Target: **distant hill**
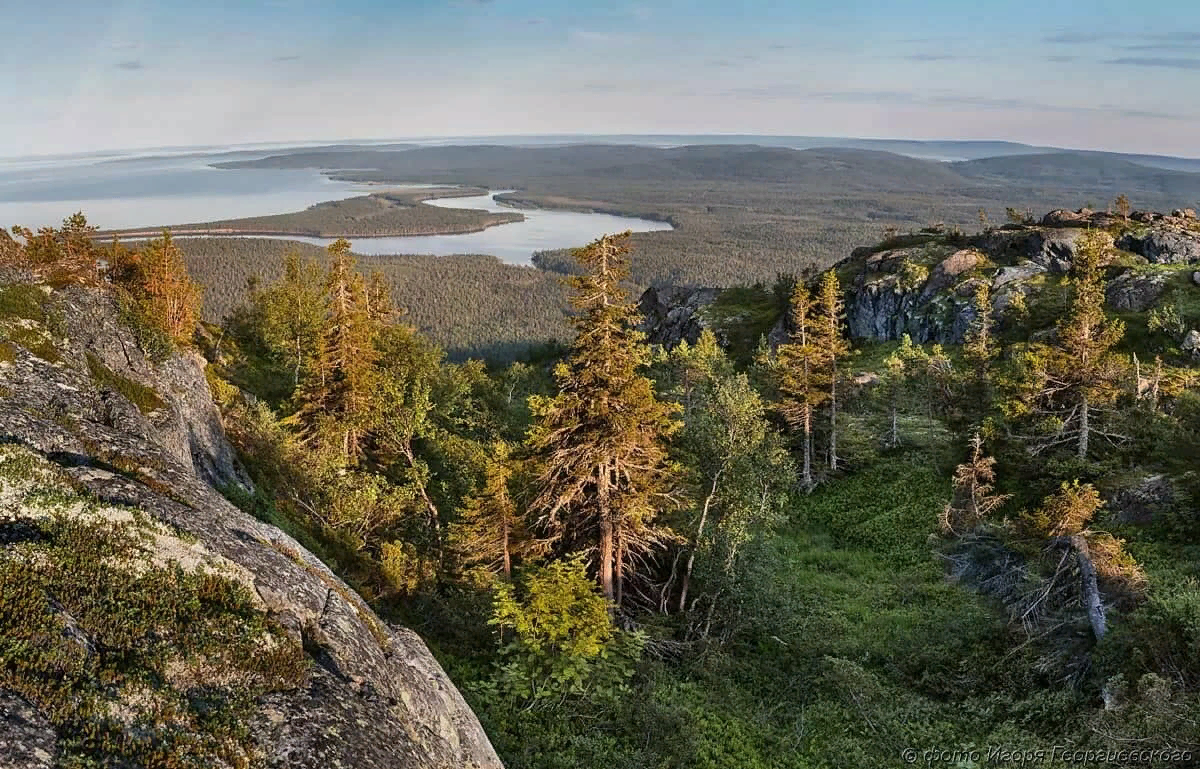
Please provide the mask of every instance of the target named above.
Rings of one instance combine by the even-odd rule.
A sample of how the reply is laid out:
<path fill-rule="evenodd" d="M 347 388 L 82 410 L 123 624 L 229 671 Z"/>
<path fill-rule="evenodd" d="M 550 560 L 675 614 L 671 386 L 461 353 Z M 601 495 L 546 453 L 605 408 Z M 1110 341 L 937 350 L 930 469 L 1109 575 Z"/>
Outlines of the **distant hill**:
<path fill-rule="evenodd" d="M 951 164 L 953 169 L 967 178 L 1016 186 L 1029 185 L 1051 185 L 1066 189 L 1085 188 L 1107 193 L 1106 198 L 1121 194 L 1155 195 L 1191 204 L 1200 199 L 1200 174 L 1148 167 L 1114 155 L 1084 153 L 1057 153 L 1051 154 L 982 159 Z"/>

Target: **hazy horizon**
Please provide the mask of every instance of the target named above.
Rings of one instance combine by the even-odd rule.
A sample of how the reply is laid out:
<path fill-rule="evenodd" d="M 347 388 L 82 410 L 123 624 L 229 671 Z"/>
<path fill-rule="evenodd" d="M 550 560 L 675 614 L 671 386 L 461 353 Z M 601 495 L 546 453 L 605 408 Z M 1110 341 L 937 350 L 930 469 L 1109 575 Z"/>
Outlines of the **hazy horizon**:
<path fill-rule="evenodd" d="M 1200 7 L 1183 0 L 1163 0 L 1134 14 L 1116 0 L 1062 0 L 1051 15 L 1041 0 L 1020 0 L 988 7 L 943 0 L 857 0 L 836 4 L 751 0 L 736 7 L 710 0 L 645 0 L 600 4 L 528 0 L 287 0 L 210 4 L 165 0 L 49 0 L 10 10 L 0 64 L 26 77 L 6 79 L 0 93 L 14 108 L 0 128 L 0 146 L 14 156 L 91 152 L 106 149 L 301 142 L 312 136 L 338 136 L 349 142 L 388 135 L 477 137 L 555 134 L 716 134 L 882 136 L 903 140 L 994 140 L 1093 150 L 1187 156 L 1200 155 L 1200 106 L 1186 96 L 1200 87 Z"/>

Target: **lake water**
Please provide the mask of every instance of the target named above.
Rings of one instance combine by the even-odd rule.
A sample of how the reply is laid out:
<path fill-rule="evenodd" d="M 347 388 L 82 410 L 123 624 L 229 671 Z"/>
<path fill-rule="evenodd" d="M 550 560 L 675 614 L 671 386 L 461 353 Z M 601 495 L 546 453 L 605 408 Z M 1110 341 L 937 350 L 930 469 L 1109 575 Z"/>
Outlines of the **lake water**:
<path fill-rule="evenodd" d="M 83 211 L 90 223 L 104 229 L 126 229 L 295 212 L 317 203 L 375 192 L 379 186 L 333 181 L 316 170 L 216 169 L 209 165 L 229 157 L 229 152 L 174 157 L 100 156 L 0 160 L 0 227 L 19 225 L 30 227 L 55 226 L 75 211 Z M 671 229 L 670 224 L 628 217 L 561 211 L 521 210 L 526 221 L 495 226 L 479 232 L 453 235 L 353 239 L 354 251 L 366 254 L 490 254 L 512 264 L 528 264 L 534 251 L 582 246 L 601 235 L 630 229 L 639 232 Z M 494 201 L 495 191 L 487 195 L 428 201 L 431 205 L 499 211 L 514 211 Z M 296 237 L 301 241 L 324 245 L 331 240 Z M 435 186 L 414 184 L 405 187 Z"/>
<path fill-rule="evenodd" d="M 215 169 L 208 164 L 219 161 L 220 155 L 194 157 L 21 159 L 0 161 L 0 226 L 22 225 L 33 228 L 60 224 L 65 217 L 82 210 L 91 223 L 103 229 L 118 229 L 294 212 L 320 202 L 356 196 L 372 189 L 365 185 L 333 181 L 314 170 Z"/>
<path fill-rule="evenodd" d="M 441 256 L 455 254 L 486 254 L 493 255 L 510 264 L 529 264 L 534 251 L 582 246 L 603 235 L 628 230 L 643 232 L 673 229 L 670 224 L 651 220 L 594 213 L 520 209 L 526 221 L 493 226 L 479 232 L 451 235 L 368 238 L 351 239 L 352 248 L 356 253 L 376 255 L 397 254 L 431 254 Z M 429 205 L 451 208 L 479 209 L 494 212 L 510 212 L 518 210 L 496 202 L 493 197 L 508 191 L 493 191 L 486 195 L 456 198 L 445 198 L 427 201 Z M 333 239 L 291 238 L 318 245 L 328 245 Z"/>

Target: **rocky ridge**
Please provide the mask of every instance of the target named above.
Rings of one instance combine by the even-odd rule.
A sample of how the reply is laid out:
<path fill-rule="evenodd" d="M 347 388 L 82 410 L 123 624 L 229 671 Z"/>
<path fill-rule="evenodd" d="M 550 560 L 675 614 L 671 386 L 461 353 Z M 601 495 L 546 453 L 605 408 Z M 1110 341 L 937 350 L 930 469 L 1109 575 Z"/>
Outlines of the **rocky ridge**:
<path fill-rule="evenodd" d="M 1117 257 L 1110 269 L 1106 301 L 1115 312 L 1144 312 L 1161 303 L 1173 285 L 1200 286 L 1200 272 L 1190 266 L 1200 264 L 1200 220 L 1192 210 L 1177 210 L 1169 214 L 1134 212 L 1127 218 L 1083 209 L 1052 211 L 1036 222 L 1010 224 L 969 236 L 934 228 L 894 237 L 877 246 L 859 248 L 834 266 L 846 292 L 846 325 L 851 338 L 870 341 L 896 341 L 907 335 L 916 343 L 961 343 L 974 318 L 974 296 L 980 284 L 988 287 L 995 320 L 1001 321 L 1037 301 L 1046 287 L 1056 285 L 1070 271 L 1078 237 L 1089 228 L 1111 232 Z M 721 336 L 721 330 L 704 312 L 721 294 L 719 289 L 666 286 L 647 289 L 639 301 L 649 342 L 672 346 L 682 340 L 694 342 L 704 328 L 711 328 Z M 767 335 L 772 346 L 787 338 L 783 319 Z M 1200 353 L 1200 341 L 1191 345 Z"/>
<path fill-rule="evenodd" d="M 63 493 L 93 500 L 100 510 L 129 510 L 162 533 L 150 537 L 149 558 L 177 563 L 185 570 L 212 568 L 249 588 L 256 607 L 278 626 L 307 662 L 301 684 L 260 698 L 248 729 L 256 764 L 274 767 L 392 767 L 408 769 L 499 769 L 502 765 L 472 711 L 416 633 L 384 622 L 325 565 L 285 533 L 238 510 L 213 485 L 249 483 L 227 443 L 205 377 L 204 360 L 195 353 L 176 354 L 157 364 L 146 357 L 112 297 L 102 289 L 72 287 L 56 290 L 31 284 L 31 275 L 10 271 L 0 274 L 0 439 L 9 461 L 26 455 L 40 471 L 66 481 Z M 55 734 L 36 704 L 5 687 L 0 677 L 0 768 L 54 766 L 63 736 Z M 19 484 L 0 479 L 0 533 L 36 527 L 41 512 Z M 0 536 L 0 562 L 20 556 L 19 537 Z"/>

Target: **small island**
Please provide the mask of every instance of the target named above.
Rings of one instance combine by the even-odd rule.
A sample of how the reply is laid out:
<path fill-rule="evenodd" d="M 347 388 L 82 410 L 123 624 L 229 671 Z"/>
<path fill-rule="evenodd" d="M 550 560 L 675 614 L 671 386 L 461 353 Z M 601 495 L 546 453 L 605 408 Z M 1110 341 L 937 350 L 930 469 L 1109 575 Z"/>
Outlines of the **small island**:
<path fill-rule="evenodd" d="M 319 203 L 300 212 L 198 223 L 166 226 L 174 235 L 209 236 L 288 236 L 361 238 L 460 234 L 478 232 L 493 226 L 523 221 L 524 215 L 517 212 L 494 213 L 482 210 L 448 208 L 429 205 L 423 201 L 440 198 L 477 196 L 488 193 L 484 188 L 448 187 L 416 190 L 391 190 L 340 200 Z M 103 231 L 97 236 L 131 238 L 158 236 L 164 227 L 142 227 Z"/>

